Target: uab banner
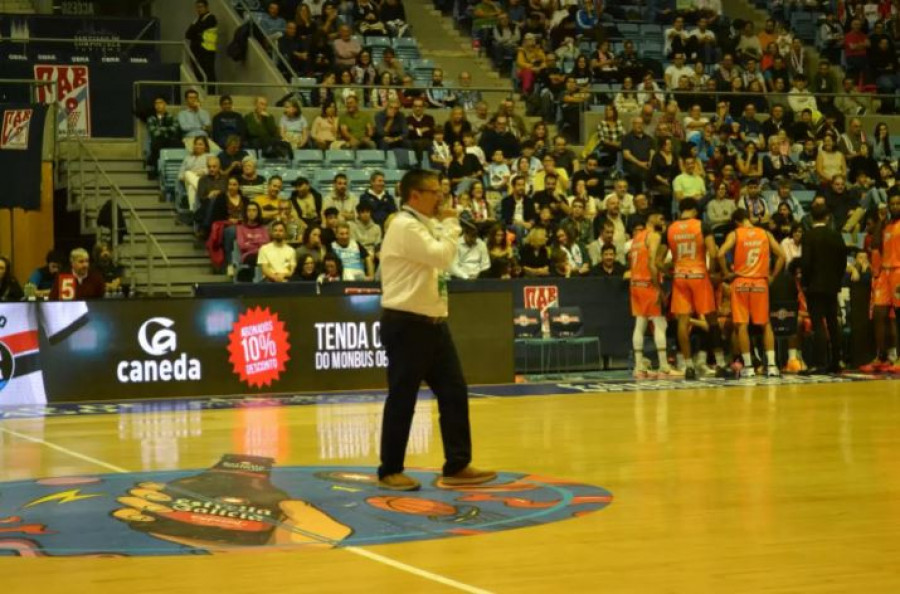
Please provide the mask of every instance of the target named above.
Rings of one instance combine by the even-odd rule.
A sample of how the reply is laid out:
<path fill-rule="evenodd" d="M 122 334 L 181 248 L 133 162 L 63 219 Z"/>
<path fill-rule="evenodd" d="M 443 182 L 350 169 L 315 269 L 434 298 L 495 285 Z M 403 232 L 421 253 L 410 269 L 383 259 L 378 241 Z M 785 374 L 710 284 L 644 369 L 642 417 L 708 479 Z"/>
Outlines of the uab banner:
<path fill-rule="evenodd" d="M 89 67 L 81 65 L 46 65 L 38 64 L 34 66 L 34 78 L 43 81 L 54 81 L 56 85 L 42 85 L 37 87 L 37 101 L 44 104 L 58 103 L 57 127 L 59 136 L 63 137 L 69 134 L 85 137 L 91 137 L 90 96 Z"/>
<path fill-rule="evenodd" d="M 38 210 L 40 206 L 42 145 L 47 106 L 38 104 L 0 104 L 2 115 L 2 129 L 0 129 L 0 171 L 15 173 L 6 177 L 4 192 L 0 192 L 0 209 L 10 208 L 22 208 L 28 210 Z"/>

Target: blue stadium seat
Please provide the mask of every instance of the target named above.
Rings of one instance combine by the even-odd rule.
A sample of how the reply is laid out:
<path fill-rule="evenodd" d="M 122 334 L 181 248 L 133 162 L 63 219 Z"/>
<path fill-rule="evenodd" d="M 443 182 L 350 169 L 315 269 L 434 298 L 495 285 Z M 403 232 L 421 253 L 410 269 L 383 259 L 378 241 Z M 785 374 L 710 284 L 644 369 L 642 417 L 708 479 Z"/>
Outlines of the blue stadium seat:
<path fill-rule="evenodd" d="M 300 149 L 294 151 L 294 165 L 299 168 L 313 168 L 322 166 L 325 161 L 323 151 L 316 149 Z"/>
<path fill-rule="evenodd" d="M 364 192 L 369 186 L 369 180 L 370 176 L 369 172 L 360 170 L 351 170 L 347 172 L 349 186 L 351 191 L 357 194 Z"/>
<path fill-rule="evenodd" d="M 405 171 L 393 169 L 389 169 L 384 171 L 385 183 L 389 190 L 393 194 L 395 185 L 400 182 L 402 178 L 405 173 Z"/>
<path fill-rule="evenodd" d="M 384 151 L 378 150 L 358 150 L 356 153 L 356 166 L 360 168 L 384 168 L 386 165 L 386 156 Z"/>
<path fill-rule="evenodd" d="M 639 35 L 639 29 L 640 25 L 636 23 L 620 23 L 615 26 L 623 37 L 630 38 Z"/>
<path fill-rule="evenodd" d="M 314 187 L 322 194 L 326 194 L 330 191 L 334 184 L 333 180 L 335 175 L 337 174 L 337 170 L 323 168 L 316 170 L 311 180 Z"/>
<path fill-rule="evenodd" d="M 362 42 L 364 46 L 371 48 L 383 48 L 392 47 L 391 39 L 389 37 L 377 36 L 372 36 L 370 37 L 366 37 L 363 42 Z"/>
<path fill-rule="evenodd" d="M 291 83 L 298 91 L 302 99 L 304 105 L 312 105 L 311 96 L 312 91 L 318 84 L 317 79 L 313 77 L 295 77 L 291 79 Z"/>
<path fill-rule="evenodd" d="M 325 165 L 332 168 L 337 167 L 342 168 L 353 167 L 356 161 L 356 157 L 353 150 L 337 149 L 325 151 Z"/>
<path fill-rule="evenodd" d="M 658 60 L 662 60 L 664 57 L 663 51 L 664 45 L 662 39 L 651 39 L 647 38 L 642 40 L 639 49 L 640 54 L 642 58 L 646 58 Z"/>
<path fill-rule="evenodd" d="M 393 45 L 395 54 L 398 59 L 419 59 L 421 56 L 420 50 L 418 44 L 415 39 L 409 38 L 394 38 Z"/>
<path fill-rule="evenodd" d="M 414 151 L 406 149 L 392 149 L 388 154 L 386 168 L 402 170 L 407 169 L 411 169 L 419 165 Z"/>
<path fill-rule="evenodd" d="M 639 33 L 642 38 L 647 39 L 658 39 L 662 40 L 663 36 L 663 29 L 661 25 L 650 23 L 641 23 L 639 26 Z"/>
<path fill-rule="evenodd" d="M 803 207 L 807 210 L 812 202 L 816 195 L 816 191 L 803 190 L 805 191 L 799 191 L 793 192 L 794 196 Z"/>
<path fill-rule="evenodd" d="M 177 192 L 178 176 L 182 163 L 187 155 L 187 150 L 179 148 L 161 149 L 158 165 L 160 188 L 168 201 L 174 202 Z"/>

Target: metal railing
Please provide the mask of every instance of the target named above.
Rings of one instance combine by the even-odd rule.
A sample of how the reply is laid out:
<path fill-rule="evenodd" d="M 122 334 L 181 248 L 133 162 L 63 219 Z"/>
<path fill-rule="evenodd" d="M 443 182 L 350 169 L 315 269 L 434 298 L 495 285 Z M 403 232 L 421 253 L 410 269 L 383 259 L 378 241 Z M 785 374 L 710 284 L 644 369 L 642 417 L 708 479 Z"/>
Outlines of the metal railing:
<path fill-rule="evenodd" d="M 283 55 L 278 47 L 277 40 L 270 39 L 266 36 L 270 44 L 270 48 L 263 48 L 276 63 L 276 67 L 280 70 L 289 74 L 291 78 L 295 78 L 299 76 L 287 58 Z M 235 12 L 239 19 L 242 18 L 250 23 L 252 32 L 258 31 L 263 37 L 265 34 L 253 18 L 252 13 L 255 11 L 247 4 L 245 0 L 237 0 L 231 3 L 226 3 L 226 6 Z M 255 38 L 251 32 L 251 40 Z"/>
<path fill-rule="evenodd" d="M 258 90 L 260 95 L 266 95 L 265 91 L 276 89 L 285 99 L 286 96 L 313 92 L 324 86 L 318 83 L 303 83 L 295 82 L 287 83 L 216 82 L 216 87 L 226 90 L 230 88 L 237 88 Z M 182 81 L 150 81 L 145 80 L 133 82 L 133 99 L 141 97 L 146 88 L 169 89 L 169 93 L 174 97 L 181 97 L 180 93 L 173 92 L 177 88 L 189 88 L 197 90 L 198 84 Z M 451 81 L 446 82 L 445 90 L 454 92 L 465 91 L 479 92 L 483 95 L 498 95 L 505 99 L 513 99 L 520 103 L 515 92 L 510 86 L 500 87 L 473 86 L 464 88 L 457 86 Z M 377 89 L 383 89 L 382 85 L 362 84 L 356 84 L 344 85 L 336 82 L 331 88 L 335 91 L 341 90 L 346 87 L 367 92 Z M 414 84 L 407 87 L 392 84 L 389 88 L 399 92 L 415 91 L 420 92 L 423 96 L 434 87 L 426 85 Z M 368 109 L 367 105 L 361 103 L 359 108 Z M 305 104 L 304 107 L 319 107 Z"/>
<path fill-rule="evenodd" d="M 127 235 L 131 251 L 131 258 L 129 276 L 137 289 L 135 237 L 139 233 L 146 238 L 146 293 L 151 293 L 154 279 L 154 260 L 157 256 L 161 258 L 166 271 L 165 286 L 167 295 L 172 296 L 171 261 L 156 238 L 149 230 L 128 198 L 103 168 L 90 148 L 80 136 L 70 136 L 67 141 L 75 144 L 77 155 L 69 159 L 67 191 L 67 204 L 73 204 L 73 193 L 77 192 L 80 214 L 80 223 L 83 230 L 87 227 L 87 212 L 89 204 L 94 206 L 98 214 L 105 199 L 111 200 L 111 242 L 113 253 L 117 253 L 120 232 L 119 223 L 120 209 L 124 208 L 126 213 Z M 109 193 L 108 197 L 101 192 L 101 188 L 108 188 Z M 77 184 L 73 184 L 73 178 L 77 179 Z M 77 164 L 77 170 L 72 167 Z"/>

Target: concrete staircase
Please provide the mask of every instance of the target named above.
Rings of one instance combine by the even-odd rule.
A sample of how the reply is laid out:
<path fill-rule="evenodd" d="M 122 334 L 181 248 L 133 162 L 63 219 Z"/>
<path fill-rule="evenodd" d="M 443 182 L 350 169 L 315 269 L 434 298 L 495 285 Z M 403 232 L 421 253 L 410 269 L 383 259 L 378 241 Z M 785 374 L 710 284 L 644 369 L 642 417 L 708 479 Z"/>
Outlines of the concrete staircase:
<path fill-rule="evenodd" d="M 452 19 L 445 16 L 428 0 L 404 3 L 408 22 L 411 26 L 413 35 L 418 41 L 423 58 L 432 59 L 444 72 L 444 81 L 457 81 L 460 72 L 467 71 L 472 75 L 472 85 L 478 87 L 502 87 L 506 92 L 484 94 L 484 98 L 493 112 L 504 97 L 513 91 L 510 79 L 501 77 L 492 67 L 490 60 L 486 57 L 479 57 L 472 47 L 472 40 L 458 31 L 455 27 Z"/>
<path fill-rule="evenodd" d="M 213 274 L 205 249 L 195 238 L 191 226 L 177 223 L 173 206 L 162 200 L 157 182 L 148 180 L 141 159 L 135 156 L 136 142 L 105 141 L 91 140 L 88 144 L 112 182 L 120 189 L 149 233 L 156 239 L 169 261 L 168 271 L 163 258 L 155 248 L 148 249 L 148 239 L 140 230 L 140 225 L 130 219 L 130 212 L 125 212 L 128 227 L 131 232 L 118 247 L 118 258 L 137 293 L 143 295 L 164 295 L 167 290 L 167 280 L 171 280 L 171 294 L 178 296 L 191 296 L 193 283 L 223 282 L 225 277 Z M 68 183 L 70 188 L 68 207 L 71 211 L 79 210 L 85 201 L 85 223 L 81 232 L 88 235 L 97 233 L 96 220 L 100 208 L 114 193 L 110 186 L 102 177 L 98 192 L 95 188 L 93 169 L 86 165 L 83 174 L 76 160 L 63 161 L 63 184 Z M 149 259 L 153 261 L 153 272 L 148 290 Z M 80 182 L 83 175 L 85 183 L 84 195 L 80 194 Z"/>

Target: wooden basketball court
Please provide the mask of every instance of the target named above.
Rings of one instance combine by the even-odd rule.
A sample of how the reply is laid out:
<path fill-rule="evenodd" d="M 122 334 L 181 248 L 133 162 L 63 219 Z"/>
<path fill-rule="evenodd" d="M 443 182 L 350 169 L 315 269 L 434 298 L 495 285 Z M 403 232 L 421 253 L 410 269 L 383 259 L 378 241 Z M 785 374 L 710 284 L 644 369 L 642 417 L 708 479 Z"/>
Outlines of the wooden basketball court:
<path fill-rule="evenodd" d="M 332 546 L 327 539 L 307 546 L 273 547 L 208 554 L 50 558 L 47 551 L 0 551 L 3 594 L 65 592 L 106 593 L 241 592 L 900 592 L 900 383 L 888 380 L 806 385 L 780 385 L 472 399 L 476 464 L 500 470 L 573 481 L 609 490 L 613 500 L 605 507 L 564 520 L 477 535 L 362 546 Z M 375 467 L 381 405 L 377 401 L 333 404 L 180 410 L 7 419 L 0 423 L 0 501 L 3 506 L 10 482 L 46 478 L 211 468 L 223 454 L 273 455 L 278 466 Z M 408 462 L 411 467 L 439 468 L 441 452 L 436 403 L 423 399 L 417 412 Z M 22 522 L 40 513 L 75 512 L 90 489 L 75 485 L 45 501 L 22 506 Z M 16 518 L 0 518 L 0 542 L 52 541 L 58 537 L 19 527 Z M 508 507 L 523 504 L 508 498 Z"/>

